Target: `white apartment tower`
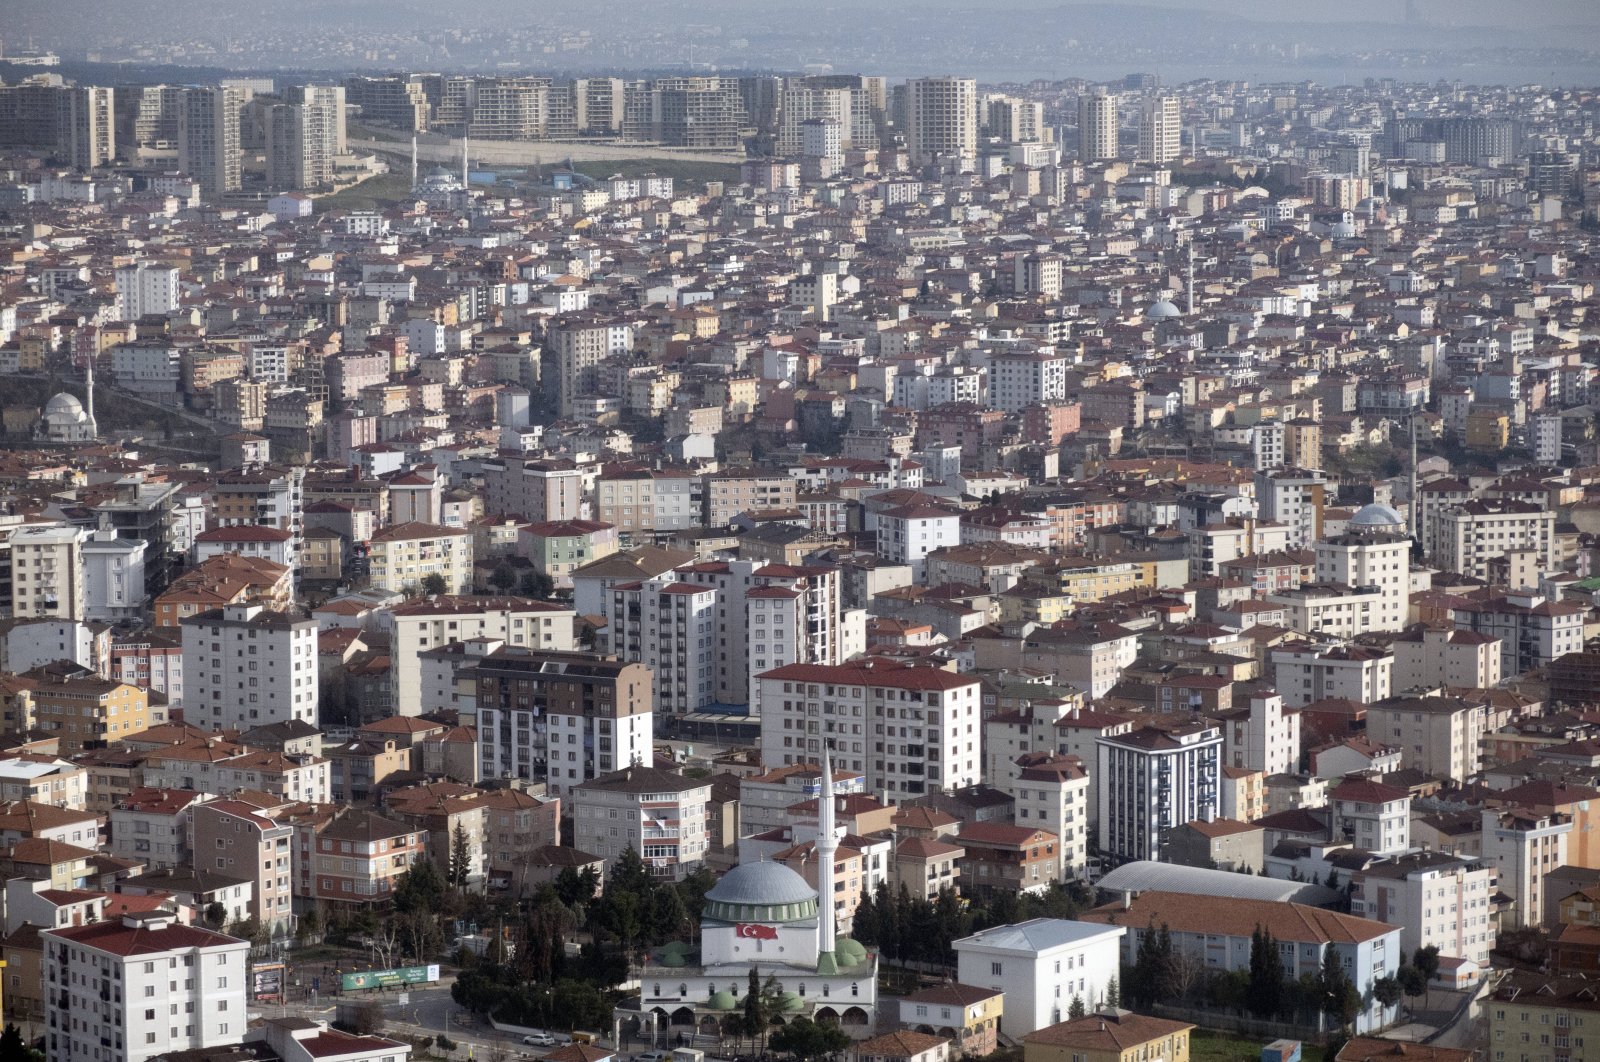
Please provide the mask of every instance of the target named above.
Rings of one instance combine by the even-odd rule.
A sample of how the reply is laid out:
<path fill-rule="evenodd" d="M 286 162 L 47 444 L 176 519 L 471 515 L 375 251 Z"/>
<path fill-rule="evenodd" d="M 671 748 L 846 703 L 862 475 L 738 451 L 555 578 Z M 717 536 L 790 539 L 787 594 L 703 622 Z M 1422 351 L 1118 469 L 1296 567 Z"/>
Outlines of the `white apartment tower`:
<path fill-rule="evenodd" d="M 1139 159 L 1157 165 L 1165 165 L 1177 160 L 1181 154 L 1182 127 L 1179 100 L 1174 96 L 1162 94 L 1147 97 L 1142 104 L 1139 139 Z"/>
<path fill-rule="evenodd" d="M 1374 588 L 1381 595 L 1370 616 L 1367 630 L 1400 631 L 1407 625 L 1409 614 L 1411 541 L 1397 512 L 1387 506 L 1368 505 L 1357 512 L 1341 535 L 1318 541 L 1315 545 L 1317 581 L 1355 588 Z"/>
<path fill-rule="evenodd" d="M 248 97 L 244 89 L 237 86 L 192 87 L 185 90 L 179 125 L 179 165 L 187 175 L 197 181 L 206 196 L 217 198 L 237 193 L 241 187 L 242 165 L 240 115 Z"/>
<path fill-rule="evenodd" d="M 260 605 L 238 604 L 210 610 L 182 620 L 186 720 L 206 728 L 247 730 L 266 725 L 294 721 L 318 724 L 317 622 L 313 620 L 267 609 Z"/>
<path fill-rule="evenodd" d="M 1128 733 L 1097 738 L 1096 800 L 1100 850 L 1125 860 L 1160 860 L 1167 831 L 1182 823 L 1215 817 L 1219 809 L 1220 754 L 1224 739 L 1220 731 L 1209 723 L 1195 723 L 1168 730 L 1145 727 Z"/>
<path fill-rule="evenodd" d="M 53 1062 L 136 1062 L 170 1053 L 239 1043 L 247 1032 L 246 987 L 249 941 L 178 923 L 170 914 L 127 915 L 120 919 L 41 931 L 47 1056 Z"/>
<path fill-rule="evenodd" d="M 913 165 L 922 165 L 940 157 L 974 158 L 977 152 L 978 124 L 976 82 L 972 79 L 945 76 L 910 80 L 906 88 L 907 144 Z"/>
<path fill-rule="evenodd" d="M 1087 162 L 1114 159 L 1118 157 L 1118 122 L 1117 99 L 1102 89 L 1079 97 L 1079 117 L 1080 159 Z"/>
<path fill-rule="evenodd" d="M 71 89 L 69 142 L 72 165 L 78 170 L 88 170 L 111 164 L 116 156 L 114 90 L 109 87 L 85 86 Z"/>
<path fill-rule="evenodd" d="M 135 321 L 146 315 L 168 315 L 179 307 L 179 282 L 180 270 L 175 266 L 151 262 L 140 262 L 115 269 L 116 310 L 117 318 L 122 321 Z"/>

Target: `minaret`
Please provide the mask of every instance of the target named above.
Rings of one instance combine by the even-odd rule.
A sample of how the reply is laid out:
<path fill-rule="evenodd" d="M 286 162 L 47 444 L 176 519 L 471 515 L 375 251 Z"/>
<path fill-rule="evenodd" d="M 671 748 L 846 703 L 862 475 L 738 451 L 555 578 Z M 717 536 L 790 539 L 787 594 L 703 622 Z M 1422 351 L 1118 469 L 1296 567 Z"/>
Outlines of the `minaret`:
<path fill-rule="evenodd" d="M 1190 238 L 1188 242 L 1187 299 L 1186 316 L 1192 319 L 1195 308 L 1194 299 L 1195 289 L 1193 233 L 1190 233 Z"/>
<path fill-rule="evenodd" d="M 834 894 L 835 855 L 838 845 L 838 840 L 830 754 L 824 738 L 821 792 L 819 798 L 819 822 L 816 842 L 818 895 L 818 974 L 835 975 L 838 969 L 835 953 L 836 936 Z"/>
<path fill-rule="evenodd" d="M 418 184 L 418 137 L 414 134 L 413 138 L 411 156 L 411 186 L 414 190 Z"/>
<path fill-rule="evenodd" d="M 462 167 L 461 182 L 464 191 L 468 187 L 469 181 L 468 158 L 468 139 L 464 134 L 463 138 L 462 155 Z"/>
<path fill-rule="evenodd" d="M 88 426 L 91 434 L 91 438 L 98 438 L 98 426 L 95 414 L 94 367 L 95 356 L 91 351 L 86 358 L 86 410 Z"/>

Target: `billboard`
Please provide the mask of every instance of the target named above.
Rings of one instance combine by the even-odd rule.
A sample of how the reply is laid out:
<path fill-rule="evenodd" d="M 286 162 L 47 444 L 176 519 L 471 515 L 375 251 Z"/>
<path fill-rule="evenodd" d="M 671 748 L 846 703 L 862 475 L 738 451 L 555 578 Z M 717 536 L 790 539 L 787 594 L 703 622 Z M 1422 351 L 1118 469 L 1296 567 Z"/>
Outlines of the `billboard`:
<path fill-rule="evenodd" d="M 349 991 L 435 982 L 440 978 L 440 967 L 436 964 L 430 965 L 355 972 L 341 974 L 341 990 Z"/>
<path fill-rule="evenodd" d="M 257 1000 L 282 1000 L 284 988 L 285 964 L 280 962 L 256 963 L 251 965 L 252 995 Z"/>

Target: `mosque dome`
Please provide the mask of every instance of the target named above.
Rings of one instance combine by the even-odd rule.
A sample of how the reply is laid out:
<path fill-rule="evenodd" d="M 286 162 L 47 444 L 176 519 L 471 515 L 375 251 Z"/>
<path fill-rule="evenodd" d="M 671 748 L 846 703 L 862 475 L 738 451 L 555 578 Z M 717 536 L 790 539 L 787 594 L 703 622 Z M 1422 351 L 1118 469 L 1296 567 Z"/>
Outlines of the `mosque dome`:
<path fill-rule="evenodd" d="M 710 1009 L 722 1011 L 730 1011 L 736 1008 L 737 1003 L 732 993 L 725 989 L 714 993 L 709 997 L 707 1005 Z"/>
<path fill-rule="evenodd" d="M 1369 504 L 1360 509 L 1350 520 L 1348 526 L 1352 528 L 1362 528 L 1375 530 L 1384 529 L 1402 529 L 1406 521 L 1397 510 L 1390 506 L 1381 504 Z"/>
<path fill-rule="evenodd" d="M 97 433 L 96 426 L 78 398 L 64 391 L 55 395 L 46 403 L 37 425 L 36 433 L 39 438 L 55 442 L 83 442 L 92 440 Z"/>
<path fill-rule="evenodd" d="M 844 968 L 853 967 L 866 960 L 867 952 L 865 946 L 852 938 L 845 937 L 836 940 L 835 952 L 839 965 Z"/>
<path fill-rule="evenodd" d="M 796 872 L 781 863 L 758 861 L 738 865 L 725 874 L 705 895 L 704 914 L 710 918 L 733 922 L 782 922 L 803 920 L 817 916 L 817 892 Z"/>
<path fill-rule="evenodd" d="M 1177 318 L 1181 316 L 1181 311 L 1171 300 L 1163 299 L 1152 303 L 1146 312 L 1146 317 L 1152 319 L 1164 319 Z"/>

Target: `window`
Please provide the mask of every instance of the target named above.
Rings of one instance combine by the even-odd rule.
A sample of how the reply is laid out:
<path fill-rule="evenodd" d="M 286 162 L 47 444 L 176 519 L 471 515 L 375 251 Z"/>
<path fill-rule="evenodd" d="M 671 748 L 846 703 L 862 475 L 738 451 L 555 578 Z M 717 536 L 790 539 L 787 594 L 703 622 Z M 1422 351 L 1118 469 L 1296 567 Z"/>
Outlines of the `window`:
<path fill-rule="evenodd" d="M 997 976 L 1002 974 L 1002 962 L 991 962 L 991 974 Z"/>

